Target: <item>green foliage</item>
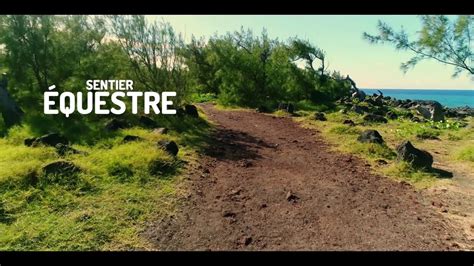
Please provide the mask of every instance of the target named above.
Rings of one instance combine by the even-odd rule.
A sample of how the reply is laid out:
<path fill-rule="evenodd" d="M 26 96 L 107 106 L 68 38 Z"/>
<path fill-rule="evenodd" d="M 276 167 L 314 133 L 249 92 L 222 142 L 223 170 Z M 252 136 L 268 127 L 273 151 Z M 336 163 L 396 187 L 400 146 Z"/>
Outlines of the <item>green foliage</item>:
<path fill-rule="evenodd" d="M 180 104 L 187 98 L 187 80 L 184 65 L 183 57 L 179 55 L 179 51 L 184 45 L 181 35 L 176 33 L 169 23 L 161 22 L 157 22 L 149 23 L 143 15 L 134 15 L 130 16 L 118 15 L 110 16 L 112 34 L 117 38 L 118 42 L 128 56 L 137 83 L 143 90 L 160 92 L 167 91 L 174 91 L 177 93 L 176 100 L 176 104 Z"/>
<path fill-rule="evenodd" d="M 191 101 L 195 103 L 213 102 L 214 102 L 217 100 L 217 96 L 213 93 L 196 93 L 191 95 Z"/>
<path fill-rule="evenodd" d="M 274 107 L 280 102 L 290 102 L 309 101 L 313 103 L 324 103 L 348 94 L 349 84 L 341 79 L 338 73 L 328 73 L 325 64 L 325 55 L 323 51 L 307 42 L 297 39 L 291 39 L 286 43 L 269 37 L 265 30 L 257 37 L 252 31 L 243 29 L 239 31 L 221 36 L 213 36 L 207 43 L 202 40 L 193 39 L 183 52 L 189 71 L 189 81 L 198 93 L 212 93 L 217 95 L 219 102 L 224 105 L 256 107 L 264 105 Z M 317 60 L 321 61 L 321 67 L 315 68 L 313 62 Z M 303 62 L 304 67 L 300 67 Z"/>
<path fill-rule="evenodd" d="M 423 60 L 432 59 L 444 64 L 449 65 L 454 67 L 454 71 L 453 76 L 458 76 L 462 71 L 474 76 L 473 55 L 471 42 L 474 31 L 472 25 L 474 21 L 474 16 L 470 15 L 466 15 L 458 16 L 457 21 L 450 21 L 447 16 L 441 15 L 424 15 L 420 17 L 423 26 L 419 32 L 418 40 L 410 41 L 407 33 L 403 30 L 396 32 L 387 24 L 379 21 L 378 27 L 379 35 L 371 35 L 365 32 L 363 37 L 372 43 L 390 43 L 394 45 L 397 50 L 406 50 L 416 54 L 410 59 L 401 65 L 401 69 L 405 72 Z"/>

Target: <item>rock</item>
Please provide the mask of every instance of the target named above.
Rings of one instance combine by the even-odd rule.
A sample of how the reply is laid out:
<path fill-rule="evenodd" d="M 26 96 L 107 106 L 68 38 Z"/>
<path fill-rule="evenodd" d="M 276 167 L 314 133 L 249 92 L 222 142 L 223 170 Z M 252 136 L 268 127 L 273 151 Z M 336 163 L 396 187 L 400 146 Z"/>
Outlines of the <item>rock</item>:
<path fill-rule="evenodd" d="M 316 112 L 314 116 L 315 121 L 316 120 L 323 121 L 327 121 L 327 120 L 324 113 L 320 112 Z"/>
<path fill-rule="evenodd" d="M 252 241 L 252 237 L 245 237 L 244 240 L 244 245 L 246 246 L 250 245 Z"/>
<path fill-rule="evenodd" d="M 348 120 L 344 120 L 343 123 L 344 124 L 350 126 L 355 126 L 355 124 L 352 120 L 346 119 Z"/>
<path fill-rule="evenodd" d="M 410 121 L 418 123 L 422 122 L 422 121 L 419 117 L 413 116 L 410 120 Z"/>
<path fill-rule="evenodd" d="M 431 154 L 426 151 L 415 148 L 411 143 L 411 142 L 406 140 L 400 144 L 397 148 L 397 160 L 409 162 L 412 166 L 416 168 L 420 168 L 431 169 L 433 162 L 433 158 Z"/>
<path fill-rule="evenodd" d="M 390 111 L 386 113 L 387 118 L 392 119 L 390 120 L 394 120 L 398 118 L 398 115 L 391 111 Z"/>
<path fill-rule="evenodd" d="M 300 198 L 294 194 L 290 191 L 288 191 L 286 195 L 286 200 L 290 202 L 295 202 Z"/>
<path fill-rule="evenodd" d="M 69 176 L 80 172 L 80 168 L 79 168 L 71 162 L 65 161 L 56 161 L 51 163 L 50 163 L 43 167 L 42 170 L 45 175 L 46 175 Z"/>
<path fill-rule="evenodd" d="M 431 115 L 430 111 L 427 107 L 419 105 L 416 109 L 419 114 L 428 119 L 432 116 Z"/>
<path fill-rule="evenodd" d="M 411 119 L 415 116 L 411 113 L 407 113 L 403 115 L 405 116 L 403 117 L 409 118 L 407 119 Z"/>
<path fill-rule="evenodd" d="M 175 156 L 178 154 L 179 150 L 177 144 L 173 141 L 162 140 L 158 142 L 158 145 L 163 149 L 172 155 Z"/>
<path fill-rule="evenodd" d="M 387 119 L 380 115 L 372 114 L 368 114 L 363 117 L 364 121 L 371 122 L 383 123 L 387 123 L 388 122 Z"/>
<path fill-rule="evenodd" d="M 253 166 L 253 163 L 251 161 L 247 160 L 243 159 L 245 160 L 243 160 L 239 163 L 241 167 L 247 168 Z"/>
<path fill-rule="evenodd" d="M 226 211 L 223 211 L 222 216 L 226 218 L 234 218 L 236 217 L 236 213 L 232 211 L 228 210 L 224 210 Z"/>
<path fill-rule="evenodd" d="M 365 99 L 366 95 L 364 91 L 360 90 L 356 90 L 356 91 L 352 93 L 351 97 L 354 99 L 358 99 L 359 101 L 363 101 Z"/>
<path fill-rule="evenodd" d="M 382 106 L 383 104 L 383 100 L 384 98 L 383 94 L 380 94 L 374 97 L 374 101 L 375 105 Z"/>
<path fill-rule="evenodd" d="M 364 112 L 363 108 L 362 107 L 357 105 L 353 105 L 350 110 L 358 114 L 363 114 Z"/>
<path fill-rule="evenodd" d="M 9 128 L 17 124 L 20 124 L 24 114 L 23 110 L 19 106 L 7 89 L 8 85 L 7 74 L 3 72 L 0 82 L 0 114 L 2 115 L 5 127 Z"/>
<path fill-rule="evenodd" d="M 180 117 L 185 116 L 186 114 L 185 108 L 177 108 L 176 111 L 176 115 Z"/>
<path fill-rule="evenodd" d="M 34 142 L 36 139 L 37 138 L 28 138 L 24 140 L 24 145 L 28 146 L 32 146 Z"/>
<path fill-rule="evenodd" d="M 383 109 L 385 108 L 379 107 L 374 107 L 369 111 L 367 113 L 375 114 L 376 115 L 385 116 L 387 111 L 387 110 Z"/>
<path fill-rule="evenodd" d="M 129 126 L 125 121 L 115 118 L 113 118 L 105 124 L 105 129 L 108 131 L 115 131 L 119 129 L 127 128 Z"/>
<path fill-rule="evenodd" d="M 198 111 L 196 106 L 194 105 L 187 104 L 184 108 L 185 108 L 185 113 L 190 116 L 196 118 L 200 117 L 199 116 Z"/>
<path fill-rule="evenodd" d="M 157 123 L 151 118 L 147 116 L 142 115 L 139 119 L 139 123 L 143 126 L 147 128 L 153 128 L 157 126 Z"/>
<path fill-rule="evenodd" d="M 359 136 L 357 140 L 360 142 L 367 143 L 375 143 L 382 144 L 384 141 L 382 137 L 377 130 L 364 130 Z"/>
<path fill-rule="evenodd" d="M 163 134 L 167 134 L 168 130 L 167 128 L 157 128 L 153 130 L 152 133 L 160 135 Z"/>
<path fill-rule="evenodd" d="M 426 119 L 429 119 L 435 122 L 443 121 L 445 120 L 444 115 L 443 107 L 442 106 L 439 102 L 435 101 L 424 101 L 420 103 L 420 104 L 416 106 L 416 110 Z"/>
<path fill-rule="evenodd" d="M 382 159 L 378 159 L 377 161 L 376 159 L 376 163 L 379 165 L 387 165 L 388 163 L 388 162 Z"/>
<path fill-rule="evenodd" d="M 58 133 L 50 133 L 37 138 L 31 143 L 31 146 L 36 146 L 40 144 L 48 146 L 56 147 L 55 146 L 60 143 L 66 145 L 69 143 L 68 139 Z M 26 145 L 26 141 L 25 139 L 25 143 Z"/>
<path fill-rule="evenodd" d="M 141 140 L 143 138 L 138 137 L 140 136 L 131 135 L 127 135 L 123 138 L 123 142 L 128 142 Z"/>
<path fill-rule="evenodd" d="M 84 152 L 77 150 L 68 145 L 62 144 L 63 143 L 59 143 L 54 147 L 56 148 L 56 152 L 61 156 L 63 156 L 69 154 L 80 154 L 84 153 Z"/>

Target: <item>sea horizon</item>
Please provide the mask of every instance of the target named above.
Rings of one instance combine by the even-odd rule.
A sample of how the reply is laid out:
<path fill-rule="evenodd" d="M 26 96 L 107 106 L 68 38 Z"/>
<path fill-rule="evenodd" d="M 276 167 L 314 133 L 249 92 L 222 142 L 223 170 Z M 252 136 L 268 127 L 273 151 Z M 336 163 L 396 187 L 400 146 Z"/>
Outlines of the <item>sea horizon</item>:
<path fill-rule="evenodd" d="M 396 88 L 362 88 L 363 91 L 370 95 L 374 93 L 378 93 L 379 89 L 385 96 L 389 96 L 398 99 L 402 100 L 406 99 L 415 100 L 432 100 L 440 102 L 443 105 L 451 108 L 458 107 L 469 107 L 474 108 L 474 89 L 418 89 Z"/>
<path fill-rule="evenodd" d="M 462 91 L 474 91 L 474 88 L 386 88 L 374 87 L 372 88 L 365 87 L 359 89 L 366 90 L 379 90 L 377 89 L 384 90 L 443 90 Z"/>

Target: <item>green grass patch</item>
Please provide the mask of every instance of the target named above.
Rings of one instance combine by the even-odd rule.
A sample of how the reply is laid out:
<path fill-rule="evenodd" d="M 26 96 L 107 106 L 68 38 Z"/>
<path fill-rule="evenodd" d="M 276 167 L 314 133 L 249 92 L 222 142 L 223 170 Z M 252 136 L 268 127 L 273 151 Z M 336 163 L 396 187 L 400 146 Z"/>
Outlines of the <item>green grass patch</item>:
<path fill-rule="evenodd" d="M 164 135 L 155 134 L 150 130 L 137 127 L 121 130 L 108 137 L 99 139 L 92 144 L 86 142 L 71 145 L 86 154 L 71 154 L 61 158 L 52 147 L 26 147 L 23 143 L 24 138 L 35 136 L 28 126 L 11 128 L 6 138 L 0 138 L 0 250 L 124 250 L 149 249 L 152 245 L 140 235 L 147 222 L 174 213 L 178 197 L 183 193 L 180 184 L 184 164 L 194 161 L 198 152 L 206 146 L 210 126 L 205 120 L 186 117 L 157 119 L 159 126 L 170 128 L 169 133 Z M 81 172 L 74 176 L 45 176 L 41 167 L 58 160 L 70 161 L 80 168 Z M 163 139 L 174 140 L 180 148 L 177 158 L 171 156 L 157 146 L 157 141 Z M 122 138 L 126 135 L 138 135 L 141 140 L 124 143 Z"/>
<path fill-rule="evenodd" d="M 456 160 L 468 163 L 472 162 L 473 154 L 472 141 L 474 137 L 474 131 L 472 127 L 474 121 L 471 117 L 463 121 L 449 119 L 444 122 L 430 123 L 415 123 L 403 117 L 395 120 L 390 120 L 385 124 L 377 123 L 367 124 L 363 123 L 363 116 L 350 111 L 346 113 L 333 111 L 326 114 L 327 121 L 316 121 L 312 118 L 314 113 L 306 113 L 304 117 L 294 118 L 305 126 L 319 130 L 328 142 L 332 143 L 337 151 L 354 154 L 366 160 L 373 165 L 378 165 L 372 169 L 377 172 L 398 180 L 404 180 L 417 186 L 424 187 L 432 185 L 443 177 L 438 171 L 427 171 L 412 169 L 405 163 L 397 163 L 395 148 L 404 140 L 410 140 L 418 148 L 426 150 L 433 154 L 437 151 L 437 155 L 442 161 Z M 380 133 L 385 141 L 383 145 L 357 142 L 357 138 L 360 132 L 368 129 L 375 129 Z M 351 127 L 343 124 L 343 120 L 353 120 L 357 126 Z M 399 115 L 405 114 L 404 110 L 391 109 Z M 377 161 L 383 159 L 388 164 L 379 166 Z"/>
<path fill-rule="evenodd" d="M 414 185 L 419 188 L 423 188 L 428 187 L 435 183 L 435 182 L 439 180 L 439 176 L 431 172 L 422 171 L 422 170 L 413 169 L 408 163 L 404 162 L 394 162 L 386 167 L 381 169 L 382 173 L 395 179 L 400 181 L 404 181 Z"/>
<path fill-rule="evenodd" d="M 457 151 L 456 158 L 459 160 L 465 161 L 474 162 L 474 145 L 471 145 L 464 147 Z"/>

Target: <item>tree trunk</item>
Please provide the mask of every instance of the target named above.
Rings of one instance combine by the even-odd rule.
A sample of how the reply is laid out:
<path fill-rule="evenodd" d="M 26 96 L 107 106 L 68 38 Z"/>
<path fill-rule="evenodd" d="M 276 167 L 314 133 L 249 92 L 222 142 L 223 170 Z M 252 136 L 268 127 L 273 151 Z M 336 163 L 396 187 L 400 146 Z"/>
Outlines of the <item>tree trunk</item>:
<path fill-rule="evenodd" d="M 3 119 L 6 127 L 8 128 L 12 126 L 20 123 L 23 116 L 23 111 L 19 107 L 15 101 L 10 95 L 7 90 L 7 81 L 5 75 L 0 82 L 0 111 L 2 114 Z"/>

